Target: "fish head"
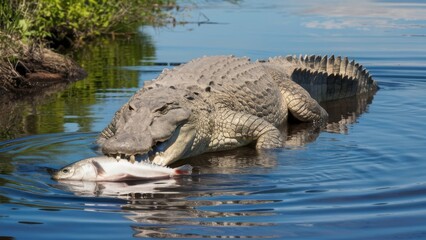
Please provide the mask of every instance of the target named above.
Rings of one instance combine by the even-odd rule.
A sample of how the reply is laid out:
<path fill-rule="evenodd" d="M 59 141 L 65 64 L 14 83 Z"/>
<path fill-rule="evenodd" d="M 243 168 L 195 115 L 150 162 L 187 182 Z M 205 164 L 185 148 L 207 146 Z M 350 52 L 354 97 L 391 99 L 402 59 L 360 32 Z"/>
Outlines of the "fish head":
<path fill-rule="evenodd" d="M 73 180 L 92 179 L 96 179 L 97 172 L 96 168 L 93 164 L 92 161 L 80 161 L 66 166 L 50 174 L 54 180 Z"/>
<path fill-rule="evenodd" d="M 195 98 L 189 95 L 188 91 L 169 88 L 161 88 L 143 91 L 134 95 L 116 114 L 110 125 L 102 132 L 98 141 L 104 154 L 109 156 L 130 158 L 139 155 L 146 159 L 148 158 L 157 164 L 165 166 L 179 159 L 186 157 L 194 141 L 196 133 L 195 128 L 195 117 L 192 110 L 191 102 Z"/>

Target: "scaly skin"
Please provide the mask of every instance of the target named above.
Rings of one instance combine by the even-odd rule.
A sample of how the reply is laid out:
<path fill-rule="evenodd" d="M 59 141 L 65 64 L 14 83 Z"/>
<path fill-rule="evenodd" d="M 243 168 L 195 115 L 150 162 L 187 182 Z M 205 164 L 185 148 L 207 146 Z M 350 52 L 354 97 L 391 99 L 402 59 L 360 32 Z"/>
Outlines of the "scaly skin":
<path fill-rule="evenodd" d="M 159 165 L 169 165 L 177 160 L 204 153 L 230 149 L 254 143 L 258 149 L 283 147 L 284 138 L 280 128 L 286 124 L 289 113 L 297 119 L 304 122 L 315 122 L 319 127 L 324 125 L 328 115 L 318 102 L 327 101 L 350 97 L 365 93 L 374 93 L 377 89 L 377 85 L 366 71 L 359 65 L 339 57 L 278 57 L 260 62 L 252 62 L 246 58 L 238 58 L 231 56 L 216 56 L 196 59 L 188 63 L 170 70 L 165 70 L 157 79 L 147 83 L 117 112 L 110 125 L 104 129 L 98 140 L 103 152 L 108 155 L 123 155 L 133 160 L 135 155 L 148 157 Z"/>

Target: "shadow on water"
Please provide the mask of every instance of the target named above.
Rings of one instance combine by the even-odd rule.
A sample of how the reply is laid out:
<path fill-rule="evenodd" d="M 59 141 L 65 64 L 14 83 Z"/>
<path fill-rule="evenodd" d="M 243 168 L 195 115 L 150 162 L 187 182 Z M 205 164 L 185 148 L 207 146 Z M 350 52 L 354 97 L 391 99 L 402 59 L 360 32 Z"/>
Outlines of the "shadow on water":
<path fill-rule="evenodd" d="M 10 139 L 26 135 L 59 132 L 67 132 L 66 126 L 77 126 L 79 132 L 90 131 L 94 121 L 91 116 L 90 107 L 99 102 L 97 98 L 100 93 L 138 88 L 139 80 L 138 71 L 126 71 L 116 66 L 135 66 L 140 65 L 140 59 L 152 59 L 155 55 L 155 48 L 149 36 L 142 33 L 138 38 L 126 39 L 99 39 L 77 53 L 70 53 L 89 74 L 87 78 L 69 85 L 65 84 L 53 86 L 33 94 L 19 97 L 0 96 L 0 111 L 5 114 L 0 114 L 0 140 Z"/>

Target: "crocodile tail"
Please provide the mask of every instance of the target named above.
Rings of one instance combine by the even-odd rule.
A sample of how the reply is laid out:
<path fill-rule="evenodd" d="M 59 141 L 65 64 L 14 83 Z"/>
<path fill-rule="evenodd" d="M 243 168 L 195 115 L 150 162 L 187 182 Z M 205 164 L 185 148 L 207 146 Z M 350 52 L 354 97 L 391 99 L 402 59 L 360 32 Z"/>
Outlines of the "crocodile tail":
<path fill-rule="evenodd" d="M 305 55 L 300 57 L 292 56 L 281 57 L 270 59 L 270 62 L 279 62 L 279 63 L 292 66 L 294 70 L 291 74 L 291 78 L 309 92 L 313 98 L 320 102 L 336 100 L 367 93 L 374 93 L 378 88 L 377 84 L 367 70 L 361 65 L 352 60 L 351 62 L 347 57 L 336 57 L 333 55 L 329 57 L 325 56 L 319 56 L 313 55 L 309 56 Z"/>

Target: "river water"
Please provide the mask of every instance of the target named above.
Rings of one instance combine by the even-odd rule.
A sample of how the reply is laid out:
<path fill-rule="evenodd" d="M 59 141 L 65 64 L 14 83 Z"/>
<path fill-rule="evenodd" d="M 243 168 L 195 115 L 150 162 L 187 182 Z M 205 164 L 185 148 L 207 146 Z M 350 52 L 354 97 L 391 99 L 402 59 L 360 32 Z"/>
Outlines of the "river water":
<path fill-rule="evenodd" d="M 89 77 L 62 90 L 3 105 L 1 121 L 3 139 L 0 143 L 0 239 L 121 239 L 144 238 L 259 238 L 294 239 L 426 239 L 426 4 L 422 1 L 367 0 L 349 1 L 261 1 L 248 0 L 244 1 L 200 1 L 178 12 L 178 21 L 183 19 L 186 23 L 159 28 L 143 27 L 134 39 L 99 40 L 75 55 L 89 73 Z M 100 184 L 79 182 L 65 184 L 51 180 L 46 170 L 99 154 L 94 143 L 99 132 L 110 120 L 117 109 L 147 80 L 155 78 L 164 68 L 202 55 L 233 54 L 259 60 L 278 55 L 297 54 L 343 55 L 357 60 L 368 69 L 380 86 L 380 90 L 372 98 L 354 99 L 324 106 L 332 113 L 328 127 L 319 134 L 306 132 L 304 126 L 293 126 L 285 148 L 261 154 L 249 148 L 214 154 L 206 154 L 189 160 L 195 169 L 192 176 L 146 183 L 141 182 Z"/>

